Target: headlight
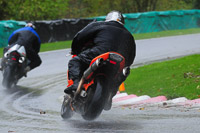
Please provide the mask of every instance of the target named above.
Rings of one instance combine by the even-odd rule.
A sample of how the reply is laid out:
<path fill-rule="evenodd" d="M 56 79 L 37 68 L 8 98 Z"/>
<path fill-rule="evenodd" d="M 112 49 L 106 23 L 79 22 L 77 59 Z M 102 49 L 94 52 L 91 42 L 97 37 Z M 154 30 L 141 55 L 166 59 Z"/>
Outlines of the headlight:
<path fill-rule="evenodd" d="M 23 63 L 25 61 L 25 57 L 20 57 L 19 59 L 19 63 Z"/>

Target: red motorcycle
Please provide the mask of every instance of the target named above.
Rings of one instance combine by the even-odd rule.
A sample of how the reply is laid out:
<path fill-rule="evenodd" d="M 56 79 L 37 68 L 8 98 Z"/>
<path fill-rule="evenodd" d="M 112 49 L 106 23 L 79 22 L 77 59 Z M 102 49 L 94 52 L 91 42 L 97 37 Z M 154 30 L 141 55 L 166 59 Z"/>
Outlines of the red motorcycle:
<path fill-rule="evenodd" d="M 121 77 L 127 77 L 130 71 L 129 67 L 124 68 L 125 64 L 125 60 L 123 56 L 115 52 L 108 52 L 101 55 L 100 55 L 92 60 L 89 67 L 84 73 L 80 81 L 77 89 L 75 93 L 70 95 L 65 95 L 61 109 L 61 116 L 63 119 L 67 119 L 72 117 L 74 113 L 74 112 L 78 113 L 82 115 L 83 119 L 88 120 L 93 120 L 99 116 L 103 110 L 108 110 L 112 107 L 108 101 L 112 101 L 112 97 L 117 93 L 119 85 L 118 80 L 119 82 Z"/>

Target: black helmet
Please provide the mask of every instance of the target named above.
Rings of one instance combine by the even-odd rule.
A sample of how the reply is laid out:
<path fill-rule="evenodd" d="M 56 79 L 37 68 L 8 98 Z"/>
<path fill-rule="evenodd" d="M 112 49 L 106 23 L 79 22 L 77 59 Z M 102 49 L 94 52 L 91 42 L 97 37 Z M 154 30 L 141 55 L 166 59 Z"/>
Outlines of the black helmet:
<path fill-rule="evenodd" d="M 118 11 L 112 11 L 108 13 L 106 17 L 106 20 L 104 21 L 116 21 L 120 23 L 120 24 L 124 24 L 124 18 L 122 14 L 123 13 L 121 13 Z"/>
<path fill-rule="evenodd" d="M 36 29 L 34 25 L 32 23 L 28 23 L 24 26 L 27 27 L 33 27 L 31 28 Z"/>

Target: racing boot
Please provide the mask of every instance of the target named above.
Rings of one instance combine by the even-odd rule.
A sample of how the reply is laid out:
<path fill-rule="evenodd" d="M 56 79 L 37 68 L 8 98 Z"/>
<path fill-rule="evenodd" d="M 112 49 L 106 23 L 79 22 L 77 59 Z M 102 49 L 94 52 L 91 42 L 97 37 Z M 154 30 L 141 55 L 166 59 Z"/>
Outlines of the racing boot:
<path fill-rule="evenodd" d="M 31 70 L 31 67 L 29 66 L 27 66 L 24 71 L 24 72 L 23 76 L 26 77 L 27 77 L 27 73 Z"/>
<path fill-rule="evenodd" d="M 73 94 L 77 89 L 79 84 L 79 80 L 74 80 L 72 85 L 69 86 L 63 91 L 67 94 Z"/>

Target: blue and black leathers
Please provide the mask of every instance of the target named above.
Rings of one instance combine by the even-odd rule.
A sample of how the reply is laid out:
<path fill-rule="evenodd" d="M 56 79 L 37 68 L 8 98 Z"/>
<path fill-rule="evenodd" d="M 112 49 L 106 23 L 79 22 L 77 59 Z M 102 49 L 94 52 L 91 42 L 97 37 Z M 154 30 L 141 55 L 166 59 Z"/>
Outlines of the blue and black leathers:
<path fill-rule="evenodd" d="M 27 58 L 31 61 L 29 65 L 31 69 L 33 69 L 41 64 L 42 61 L 41 60 L 38 54 L 40 50 L 41 43 L 39 35 L 36 32 L 32 27 L 23 27 L 25 28 L 21 28 L 13 32 L 10 36 L 8 40 L 8 48 L 7 46 L 4 50 L 4 54 L 12 45 L 18 44 L 24 46 L 25 46 L 26 52 L 27 54 Z"/>

